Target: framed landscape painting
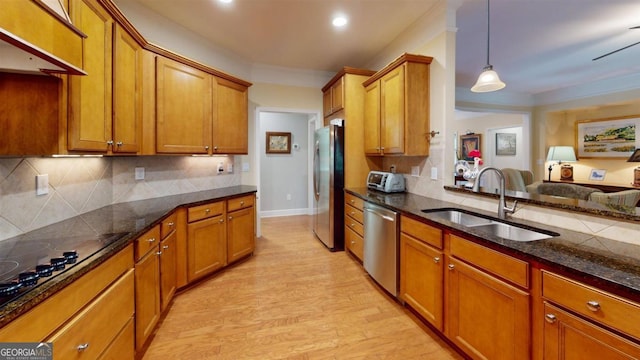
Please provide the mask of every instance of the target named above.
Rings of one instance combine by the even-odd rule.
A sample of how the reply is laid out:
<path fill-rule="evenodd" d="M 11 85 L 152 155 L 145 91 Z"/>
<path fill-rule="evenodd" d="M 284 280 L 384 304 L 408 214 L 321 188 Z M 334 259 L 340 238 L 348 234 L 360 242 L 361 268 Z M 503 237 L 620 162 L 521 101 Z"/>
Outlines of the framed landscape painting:
<path fill-rule="evenodd" d="M 576 146 L 579 158 L 628 158 L 640 144 L 638 142 L 638 130 L 640 127 L 640 115 L 615 118 L 591 120 L 580 120 L 576 122 Z"/>

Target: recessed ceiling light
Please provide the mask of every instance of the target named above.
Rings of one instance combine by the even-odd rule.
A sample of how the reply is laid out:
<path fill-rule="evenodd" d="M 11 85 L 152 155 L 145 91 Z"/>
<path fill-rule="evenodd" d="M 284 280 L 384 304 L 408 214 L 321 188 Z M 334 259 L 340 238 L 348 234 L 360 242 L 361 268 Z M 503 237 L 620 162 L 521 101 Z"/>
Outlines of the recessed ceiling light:
<path fill-rule="evenodd" d="M 343 15 L 338 15 L 334 17 L 332 21 L 333 26 L 338 27 L 343 27 L 347 25 L 348 21 L 347 17 Z"/>
<path fill-rule="evenodd" d="M 221 3 L 224 4 L 228 4 L 233 2 L 233 0 L 217 0 Z"/>

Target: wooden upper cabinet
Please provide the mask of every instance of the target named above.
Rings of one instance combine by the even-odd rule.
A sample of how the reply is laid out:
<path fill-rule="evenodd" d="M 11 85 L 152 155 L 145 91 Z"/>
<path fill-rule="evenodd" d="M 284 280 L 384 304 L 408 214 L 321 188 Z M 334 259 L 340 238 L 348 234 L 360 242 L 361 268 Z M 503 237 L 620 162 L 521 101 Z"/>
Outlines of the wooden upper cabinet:
<path fill-rule="evenodd" d="M 69 98 L 68 133 L 68 150 L 75 151 L 99 151 L 106 152 L 112 139 L 112 34 L 113 20 L 104 8 L 98 4 L 96 0 L 71 0 L 70 13 L 73 23 L 81 29 L 87 36 L 83 41 L 83 69 L 89 74 L 85 76 L 71 76 L 69 80 Z"/>
<path fill-rule="evenodd" d="M 158 56 L 156 62 L 156 152 L 161 153 L 170 153 L 207 154 L 211 145 L 212 97 L 212 76 L 195 68 L 164 57 Z"/>
<path fill-rule="evenodd" d="M 370 155 L 394 155 L 425 156 L 429 155 L 429 131 L 430 127 L 429 112 L 429 66 L 433 58 L 419 55 L 404 54 L 363 83 L 366 92 L 365 101 L 365 120 L 368 124 L 365 128 L 365 154 Z M 375 89 L 377 82 L 380 89 Z"/>
<path fill-rule="evenodd" d="M 121 28 L 117 23 L 114 27 L 113 58 L 113 138 L 112 152 L 117 153 L 137 153 L 140 149 L 141 124 L 142 116 L 142 64 L 141 60 L 142 52 L 141 47 L 133 37 Z"/>
<path fill-rule="evenodd" d="M 248 154 L 248 89 L 246 86 L 232 82 L 228 80 L 216 77 L 214 81 L 215 87 L 213 91 L 214 102 L 216 109 L 213 119 L 212 126 L 212 154 Z"/>
<path fill-rule="evenodd" d="M 323 107 L 324 117 L 330 116 L 332 114 L 344 108 L 344 86 L 343 77 L 340 77 L 333 83 L 327 88 L 323 89 Z"/>
<path fill-rule="evenodd" d="M 372 83 L 365 88 L 364 122 L 364 150 L 366 154 L 371 154 L 376 155 L 381 153 L 380 136 L 380 108 L 379 104 L 380 94 L 380 82 L 377 81 Z"/>

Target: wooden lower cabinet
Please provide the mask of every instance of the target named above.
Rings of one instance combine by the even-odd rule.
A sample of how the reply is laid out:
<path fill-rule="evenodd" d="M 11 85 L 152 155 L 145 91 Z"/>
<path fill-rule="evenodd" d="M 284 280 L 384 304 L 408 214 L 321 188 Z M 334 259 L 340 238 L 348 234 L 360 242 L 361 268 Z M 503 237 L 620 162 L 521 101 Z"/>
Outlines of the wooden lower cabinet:
<path fill-rule="evenodd" d="M 135 355 L 135 334 L 134 319 L 132 316 L 125 326 L 117 336 L 112 343 L 102 354 L 98 359 L 101 360 L 113 360 L 134 359 Z"/>
<path fill-rule="evenodd" d="M 252 253 L 255 248 L 255 227 L 254 206 L 249 207 L 228 213 L 227 232 L 228 239 L 227 244 L 227 263 L 230 264 Z"/>
<path fill-rule="evenodd" d="M 139 260 L 135 263 L 135 293 L 136 325 L 136 351 L 141 350 L 154 329 L 160 318 L 161 313 L 160 286 L 159 258 L 156 250 L 150 250 Z"/>
<path fill-rule="evenodd" d="M 133 316 L 134 310 L 134 293 L 133 270 L 129 270 L 126 275 L 122 276 L 116 283 L 111 286 L 86 308 L 63 327 L 45 341 L 54 343 L 53 350 L 53 359 L 95 359 L 108 349 L 112 342 Z M 123 353 L 131 353 L 128 347 Z"/>
<path fill-rule="evenodd" d="M 160 296 L 161 312 L 165 311 L 170 303 L 176 291 L 177 285 L 177 232 L 173 231 L 164 239 L 162 241 L 160 245 L 160 265 Z"/>
<path fill-rule="evenodd" d="M 364 236 L 364 213 L 363 215 L 364 204 L 363 200 L 356 197 L 346 192 L 345 197 L 345 204 L 344 208 L 345 212 L 344 224 L 345 248 L 349 253 L 353 255 L 361 262 L 363 261 Z"/>
<path fill-rule="evenodd" d="M 443 303 L 444 297 L 443 270 L 444 259 L 442 251 L 428 245 L 422 241 L 401 232 L 400 239 L 400 297 L 406 304 L 410 306 L 437 329 L 443 331 Z"/>
<path fill-rule="evenodd" d="M 225 266 L 226 265 L 227 251 L 226 223 L 224 213 L 216 216 L 193 222 L 188 224 L 188 237 L 187 241 L 188 245 L 187 251 L 188 255 L 188 270 L 187 277 L 189 282 L 199 279 Z"/>
<path fill-rule="evenodd" d="M 468 355 L 474 359 L 530 359 L 530 298 L 529 294 L 463 262 L 449 257 L 447 263 L 447 307 L 446 334 L 448 338 Z"/>
<path fill-rule="evenodd" d="M 544 303 L 544 353 L 544 360 L 604 360 L 628 360 L 640 358 L 640 345 L 622 337 L 614 333 L 550 304 Z"/>

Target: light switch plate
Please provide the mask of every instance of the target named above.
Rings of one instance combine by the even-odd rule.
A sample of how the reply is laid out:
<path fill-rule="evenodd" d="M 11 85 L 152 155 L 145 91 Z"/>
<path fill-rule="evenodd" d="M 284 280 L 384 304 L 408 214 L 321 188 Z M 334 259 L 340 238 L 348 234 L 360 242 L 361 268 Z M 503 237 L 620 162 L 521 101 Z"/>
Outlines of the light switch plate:
<path fill-rule="evenodd" d="M 438 170 L 437 172 L 437 167 L 432 167 L 431 170 L 431 179 L 433 180 L 437 180 Z"/>
<path fill-rule="evenodd" d="M 48 180 L 48 174 L 39 174 L 41 175 L 36 175 L 36 196 L 45 195 L 49 193 Z"/>

